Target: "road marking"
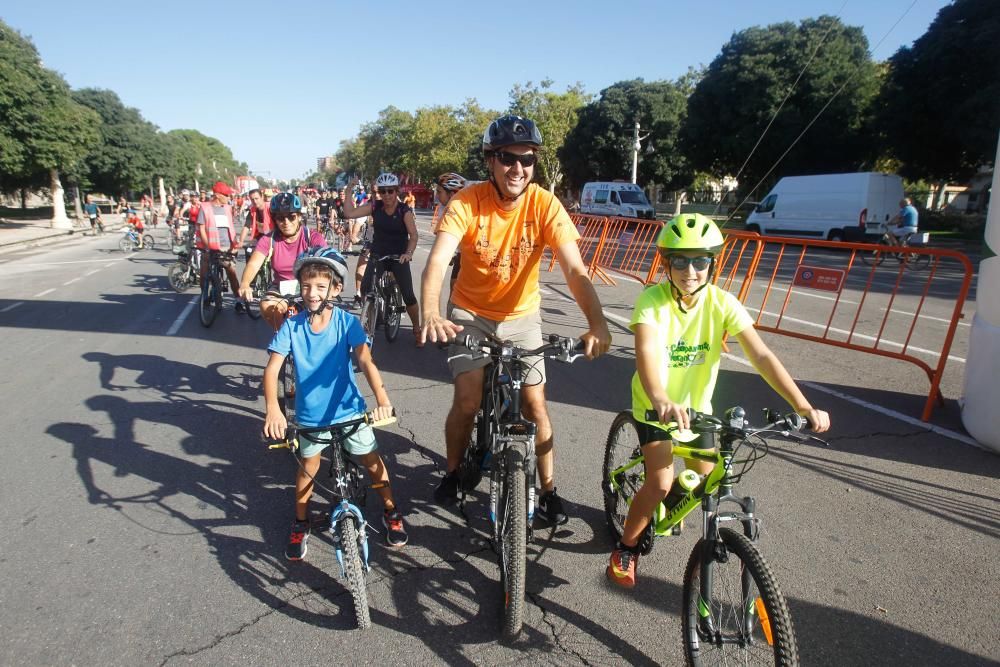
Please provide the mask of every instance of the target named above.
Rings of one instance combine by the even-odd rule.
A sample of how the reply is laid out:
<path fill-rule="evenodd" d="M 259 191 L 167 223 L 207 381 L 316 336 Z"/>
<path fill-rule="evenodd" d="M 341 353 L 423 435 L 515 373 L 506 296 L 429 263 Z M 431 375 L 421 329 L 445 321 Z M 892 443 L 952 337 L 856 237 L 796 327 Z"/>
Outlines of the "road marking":
<path fill-rule="evenodd" d="M 195 295 L 179 315 L 167 331 L 166 336 L 174 336 L 179 330 L 190 313 L 197 304 L 200 297 L 200 295 Z"/>
<path fill-rule="evenodd" d="M 25 302 L 17 302 L 12 304 L 11 304 L 1 310 L 0 309 L 0 313 L 4 313 L 12 310 L 17 307 L 21 305 Z"/>
<path fill-rule="evenodd" d="M 83 277 L 76 277 L 64 283 L 63 282 L 63 286 L 67 286 L 80 280 Z"/>
<path fill-rule="evenodd" d="M 116 260 L 109 262 L 104 265 L 104 268 L 113 266 L 117 261 L 121 261 L 119 260 Z"/>
<path fill-rule="evenodd" d="M 58 265 L 70 265 L 75 264 L 96 263 L 105 262 L 104 257 L 99 259 L 75 260 L 70 261 L 52 262 L 39 263 L 35 262 L 26 263 L 20 264 L 23 266 L 29 266 L 48 267 Z"/>
<path fill-rule="evenodd" d="M 38 298 L 46 295 L 55 291 L 55 288 L 51 288 L 46 290 L 45 290 L 33 296 L 35 297 L 32 298 Z"/>
<path fill-rule="evenodd" d="M 800 319 L 785 315 L 781 319 L 809 326 L 826 330 L 826 325 Z M 936 358 L 940 358 L 940 353 L 930 350 L 911 345 L 906 347 L 907 351 L 912 351 L 927 355 Z M 884 338 L 878 342 L 882 344 L 903 349 L 904 345 Z M 876 337 L 855 332 L 852 337 L 859 338 L 871 341 L 877 341 Z M 829 331 L 851 336 L 849 331 L 830 326 Z M 966 363 L 966 359 L 949 354 L 947 359 L 962 363 Z M 764 310 L 763 314 L 777 318 L 779 314 Z M 759 309 L 748 307 L 747 310 L 761 313 Z"/>
<path fill-rule="evenodd" d="M 98 268 L 90 271 L 84 274 L 84 278 L 92 275 L 100 271 L 101 269 L 102 268 Z"/>

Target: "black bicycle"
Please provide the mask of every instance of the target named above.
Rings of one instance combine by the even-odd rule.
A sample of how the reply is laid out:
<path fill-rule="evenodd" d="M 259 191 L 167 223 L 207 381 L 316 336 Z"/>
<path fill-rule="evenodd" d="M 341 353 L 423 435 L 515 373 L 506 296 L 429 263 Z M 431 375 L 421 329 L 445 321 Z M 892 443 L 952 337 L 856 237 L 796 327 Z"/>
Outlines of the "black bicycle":
<path fill-rule="evenodd" d="M 387 262 L 398 262 L 400 255 L 387 255 L 370 261 L 375 262 L 373 278 L 369 289 L 364 298 L 360 318 L 363 327 L 368 338 L 369 346 L 373 347 L 375 333 L 378 325 L 382 323 L 386 340 L 391 343 L 398 337 L 402 313 L 405 309 L 401 292 L 393 274 L 387 267 Z"/>
<path fill-rule="evenodd" d="M 208 265 L 199 299 L 199 317 L 203 326 L 210 327 L 214 322 L 223 305 L 223 296 L 229 288 L 228 279 L 225 268 L 231 262 L 235 261 L 233 253 L 229 251 L 209 250 L 208 255 Z"/>
<path fill-rule="evenodd" d="M 535 450 L 536 425 L 522 416 L 522 390 L 530 367 L 521 360 L 525 357 L 541 355 L 570 364 L 582 355 L 580 343 L 574 339 L 550 335 L 547 343 L 535 349 L 520 348 L 510 342 L 468 335 L 456 341 L 476 355 L 489 357 L 491 362 L 485 369 L 482 400 L 470 441 L 458 470 L 463 508 L 466 494 L 476 488 L 486 471 L 490 474 L 490 517 L 493 528 L 493 546 L 498 555 L 503 596 L 502 633 L 507 640 L 516 637 L 521 632 L 525 611 L 525 587 L 527 544 L 532 538 L 532 522 L 535 506 L 536 457 Z"/>
<path fill-rule="evenodd" d="M 807 420 L 794 413 L 784 416 L 771 410 L 764 411 L 767 424 L 759 429 L 751 426 L 742 407 L 732 407 L 720 418 L 690 410 L 692 433 L 715 434 L 719 442 L 718 450 L 673 443 L 673 454 L 678 457 L 711 463 L 715 466 L 703 479 L 686 469 L 677 482 L 684 493 L 672 491 L 656 508 L 637 546 L 642 555 L 650 553 L 657 537 L 678 534 L 684 518 L 700 505 L 703 510 L 703 535 L 691 552 L 684 574 L 682 598 L 682 629 L 684 649 L 689 666 L 767 664 L 790 666 L 798 664 L 798 648 L 789 610 L 772 570 L 756 546 L 760 523 L 754 498 L 735 496 L 732 489 L 767 452 L 768 446 L 762 435 L 772 434 L 799 441 L 812 440 L 826 444 L 820 437 L 800 434 Z M 632 499 L 645 481 L 644 458 L 641 451 L 637 424 L 630 410 L 617 414 L 608 436 L 602 472 L 602 488 L 609 531 L 615 543 L 620 539 Z M 742 528 L 742 532 L 720 526 L 725 522 L 737 522 Z M 719 511 L 723 502 L 737 505 L 734 511 Z M 646 420 L 657 421 L 657 412 L 650 410 L 645 414 Z M 668 434 L 676 430 L 676 424 L 669 424 Z M 685 486 L 683 476 L 691 477 Z"/>
<path fill-rule="evenodd" d="M 333 500 L 329 518 L 329 528 L 333 541 L 341 575 L 352 597 L 357 624 L 360 629 L 368 629 L 371 623 L 366 587 L 365 574 L 370 570 L 367 532 L 368 524 L 363 513 L 368 487 L 365 474 L 360 465 L 350 457 L 344 455 L 343 443 L 364 423 L 378 428 L 395 422 L 395 417 L 375 422 L 370 412 L 361 417 L 325 426 L 305 427 L 289 423 L 284 439 L 275 440 L 265 439 L 270 449 L 289 448 L 301 466 L 301 461 L 298 456 L 298 439 L 303 438 L 312 442 L 334 445 L 326 449 L 330 456 L 328 477 L 332 482 L 332 489 L 313 479 L 314 484 L 332 494 Z M 318 435 L 329 431 L 329 436 Z"/>

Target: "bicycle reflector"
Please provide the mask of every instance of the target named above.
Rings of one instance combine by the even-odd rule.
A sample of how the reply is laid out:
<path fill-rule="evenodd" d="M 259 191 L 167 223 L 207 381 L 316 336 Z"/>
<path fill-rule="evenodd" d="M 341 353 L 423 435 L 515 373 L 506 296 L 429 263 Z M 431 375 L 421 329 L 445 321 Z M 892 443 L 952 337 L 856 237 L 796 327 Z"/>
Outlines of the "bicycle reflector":
<path fill-rule="evenodd" d="M 773 638 L 768 615 L 761 596 L 757 596 L 754 602 L 758 616 L 760 620 L 760 625 L 769 646 L 773 646 Z"/>

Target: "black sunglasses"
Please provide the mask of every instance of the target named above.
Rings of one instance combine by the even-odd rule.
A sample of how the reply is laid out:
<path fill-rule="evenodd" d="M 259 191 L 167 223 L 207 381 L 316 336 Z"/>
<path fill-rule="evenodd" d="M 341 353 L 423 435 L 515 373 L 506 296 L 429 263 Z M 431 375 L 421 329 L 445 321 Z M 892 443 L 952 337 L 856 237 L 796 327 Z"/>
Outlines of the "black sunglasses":
<path fill-rule="evenodd" d="M 517 154 L 505 151 L 494 151 L 494 155 L 501 164 L 505 166 L 510 167 L 519 162 L 523 168 L 533 167 L 537 161 L 537 156 L 535 153 Z"/>
<path fill-rule="evenodd" d="M 273 216 L 273 220 L 278 223 L 293 221 L 297 219 L 298 214 L 294 213 L 290 214 L 278 214 Z"/>
<path fill-rule="evenodd" d="M 377 193 L 381 195 L 392 194 L 396 192 L 396 188 L 378 188 Z"/>
<path fill-rule="evenodd" d="M 693 266 L 696 271 L 703 271 L 709 268 L 713 258 L 710 256 L 701 256 L 691 257 L 680 255 L 669 255 L 667 259 L 672 269 L 681 271 L 686 270 L 689 266 Z"/>

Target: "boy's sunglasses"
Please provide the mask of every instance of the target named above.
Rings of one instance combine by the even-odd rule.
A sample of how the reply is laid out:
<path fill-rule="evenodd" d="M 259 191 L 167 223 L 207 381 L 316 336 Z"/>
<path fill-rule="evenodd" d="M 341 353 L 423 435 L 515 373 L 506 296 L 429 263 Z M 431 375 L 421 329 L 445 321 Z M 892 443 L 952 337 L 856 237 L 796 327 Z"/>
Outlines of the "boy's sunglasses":
<path fill-rule="evenodd" d="M 494 154 L 498 161 L 505 166 L 510 167 L 519 162 L 523 168 L 533 167 L 537 161 L 537 156 L 535 153 L 517 154 L 505 151 L 495 151 Z"/>
<path fill-rule="evenodd" d="M 680 255 L 669 255 L 667 259 L 671 268 L 681 271 L 686 270 L 689 266 L 693 266 L 696 271 L 703 271 L 709 268 L 713 258 L 710 256 L 701 256 L 691 257 Z"/>
<path fill-rule="evenodd" d="M 381 195 L 392 194 L 396 193 L 396 189 L 394 188 L 378 188 L 377 193 Z"/>

